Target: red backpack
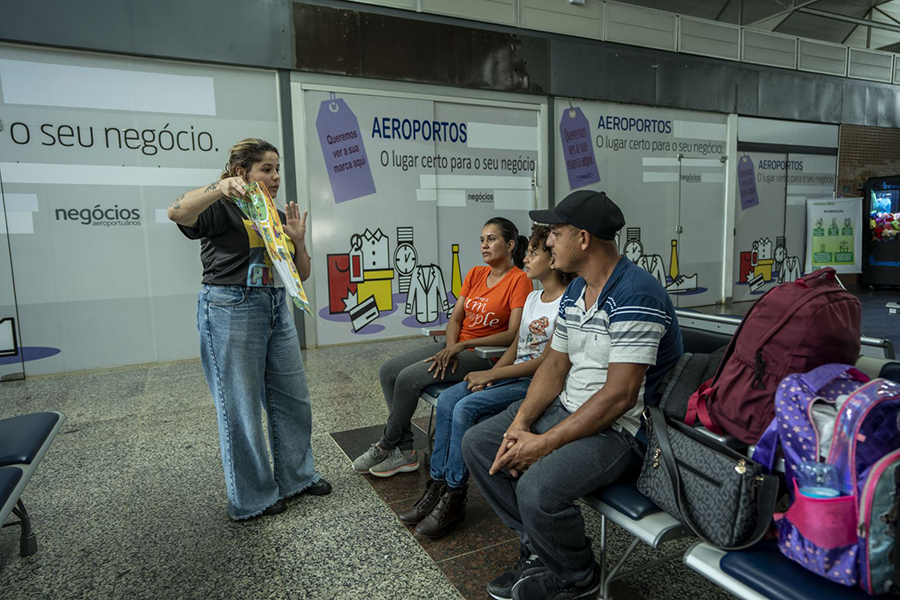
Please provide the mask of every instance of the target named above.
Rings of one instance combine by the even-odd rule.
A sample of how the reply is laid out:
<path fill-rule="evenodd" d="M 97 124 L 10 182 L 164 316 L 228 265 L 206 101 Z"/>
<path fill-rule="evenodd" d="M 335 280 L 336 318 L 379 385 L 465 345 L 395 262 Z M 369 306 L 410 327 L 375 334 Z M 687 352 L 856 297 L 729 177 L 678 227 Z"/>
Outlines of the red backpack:
<path fill-rule="evenodd" d="M 774 287 L 757 301 L 738 327 L 713 378 L 703 383 L 689 401 L 685 422 L 692 425 L 698 416 L 704 426 L 715 433 L 727 433 L 749 444 L 757 442 L 774 417 L 774 397 L 779 383 L 786 375 L 809 371 L 821 365 L 831 363 L 856 364 L 860 349 L 861 303 L 857 298 L 842 288 L 836 280 L 834 268 L 824 268 L 809 274 L 798 280 Z"/>

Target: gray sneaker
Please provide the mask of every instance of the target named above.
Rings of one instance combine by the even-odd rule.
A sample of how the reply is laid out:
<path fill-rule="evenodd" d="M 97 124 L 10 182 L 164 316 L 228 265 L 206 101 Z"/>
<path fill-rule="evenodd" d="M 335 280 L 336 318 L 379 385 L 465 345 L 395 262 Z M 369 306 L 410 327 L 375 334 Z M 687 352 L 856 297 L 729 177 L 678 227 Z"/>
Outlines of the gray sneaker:
<path fill-rule="evenodd" d="M 381 449 L 375 442 L 371 447 L 363 454 L 353 461 L 352 468 L 359 473 L 368 473 L 370 468 L 382 462 L 390 455 L 390 451 Z"/>
<path fill-rule="evenodd" d="M 378 477 L 390 477 L 398 473 L 409 472 L 416 471 L 419 467 L 419 459 L 416 450 L 403 451 L 398 448 L 394 448 L 387 457 L 381 462 L 373 466 L 369 469 L 369 473 Z"/>

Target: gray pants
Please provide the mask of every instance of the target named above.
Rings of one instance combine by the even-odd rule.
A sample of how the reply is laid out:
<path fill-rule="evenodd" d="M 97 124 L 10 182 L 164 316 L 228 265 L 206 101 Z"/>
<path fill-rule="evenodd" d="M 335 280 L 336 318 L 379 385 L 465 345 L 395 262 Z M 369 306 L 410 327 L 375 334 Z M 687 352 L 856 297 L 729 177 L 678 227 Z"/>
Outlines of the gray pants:
<path fill-rule="evenodd" d="M 593 573 L 594 557 L 580 510 L 573 502 L 579 498 L 637 471 L 642 463 L 642 449 L 632 435 L 607 429 L 602 433 L 574 441 L 540 459 L 518 478 L 513 478 L 506 470 L 492 476 L 488 473 L 504 434 L 512 422 L 522 401 L 511 404 L 507 410 L 469 429 L 462 442 L 464 460 L 480 489 L 503 522 L 518 533 L 523 544 L 540 557 L 546 566 L 558 577 L 569 582 L 583 581 Z M 557 398 L 530 429 L 535 433 L 544 433 L 569 415 Z"/>
<path fill-rule="evenodd" d="M 443 380 L 434 378 L 434 374 L 427 371 L 431 364 L 422 362 L 444 347 L 442 344 L 430 343 L 408 351 L 385 362 L 380 369 L 380 380 L 389 415 L 379 446 L 385 449 L 399 448 L 403 450 L 411 450 L 413 446 L 413 435 L 411 427 L 411 419 L 416 409 L 421 391 L 430 385 L 438 383 L 458 383 L 470 372 L 489 369 L 492 364 L 486 359 L 477 357 L 473 351 L 465 350 L 458 355 L 459 365 L 455 373 L 446 372 Z"/>

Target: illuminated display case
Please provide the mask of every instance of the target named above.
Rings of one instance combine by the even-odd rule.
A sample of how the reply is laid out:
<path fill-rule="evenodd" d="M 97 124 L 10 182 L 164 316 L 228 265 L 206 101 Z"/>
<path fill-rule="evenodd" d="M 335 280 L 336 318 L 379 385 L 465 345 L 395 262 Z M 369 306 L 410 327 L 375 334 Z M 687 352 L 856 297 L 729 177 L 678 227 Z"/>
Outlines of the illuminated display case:
<path fill-rule="evenodd" d="M 863 239 L 863 265 L 862 284 L 867 285 L 875 285 L 900 287 L 900 174 L 889 177 L 869 178 L 866 183 L 864 201 L 866 233 Z"/>

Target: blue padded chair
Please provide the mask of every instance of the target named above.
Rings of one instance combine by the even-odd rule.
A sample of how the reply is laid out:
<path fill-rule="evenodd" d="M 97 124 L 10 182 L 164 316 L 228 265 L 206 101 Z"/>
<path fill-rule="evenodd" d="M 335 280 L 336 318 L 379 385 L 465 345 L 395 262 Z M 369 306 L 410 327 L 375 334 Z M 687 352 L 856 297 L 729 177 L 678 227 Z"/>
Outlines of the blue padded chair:
<path fill-rule="evenodd" d="M 831 581 L 812 572 L 782 555 L 774 541 L 765 541 L 746 550 L 737 552 L 725 552 L 702 542 L 695 543 L 686 553 L 684 560 L 686 565 L 735 596 L 744 600 L 824 600 L 835 599 L 850 600 L 872 598 L 860 588 L 850 588 Z"/>
<path fill-rule="evenodd" d="M 17 526 L 21 528 L 20 543 L 20 555 L 25 556 L 33 554 L 37 551 L 37 542 L 31 526 L 31 521 L 21 497 L 24 490 L 53 440 L 66 420 L 65 414 L 58 412 L 42 412 L 8 418 L 0 420 L 0 522 L 5 527 Z M 5 523 L 11 512 L 20 520 L 10 523 Z"/>

